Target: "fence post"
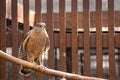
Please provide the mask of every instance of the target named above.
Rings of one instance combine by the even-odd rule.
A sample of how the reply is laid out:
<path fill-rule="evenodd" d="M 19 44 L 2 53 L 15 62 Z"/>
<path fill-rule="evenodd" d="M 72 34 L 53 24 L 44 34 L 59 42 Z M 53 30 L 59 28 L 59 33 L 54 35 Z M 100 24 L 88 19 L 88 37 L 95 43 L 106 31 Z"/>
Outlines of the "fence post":
<path fill-rule="evenodd" d="M 17 0 L 11 0 L 12 12 L 12 52 L 13 54 L 12 55 L 16 57 L 18 57 L 18 22 L 17 9 Z M 12 69 L 13 73 L 12 71 L 12 76 L 13 80 L 19 79 L 18 78 L 18 65 L 12 64 Z"/>
<path fill-rule="evenodd" d="M 102 49 L 102 0 L 96 0 L 96 51 L 97 65 L 97 77 L 101 77 L 102 79 L 103 73 L 103 65 L 102 52 L 103 54 Z"/>
<path fill-rule="evenodd" d="M 54 29 L 53 20 L 53 0 L 47 0 L 47 27 L 48 33 L 50 40 L 50 48 L 48 52 L 48 67 L 52 69 L 54 69 L 55 65 L 54 67 L 54 61 L 55 63 L 54 58 L 54 39 L 53 34 L 54 36 L 53 27 Z M 54 80 L 54 77 L 53 76 L 49 76 L 49 80 Z"/>
<path fill-rule="evenodd" d="M 23 0 L 23 24 L 24 22 L 23 27 L 23 37 L 25 37 L 26 33 L 28 32 L 30 28 L 29 27 L 29 0 Z M 30 80 L 30 77 L 24 77 L 25 80 Z M 24 39 L 25 38 L 23 38 L 23 39 Z"/>
<path fill-rule="evenodd" d="M 77 23 L 78 18 L 77 7 L 77 0 L 72 0 L 71 5 L 72 3 L 72 7 L 71 16 L 72 17 L 71 20 L 72 24 L 71 29 L 72 27 L 72 34 L 71 32 L 72 36 L 71 38 L 73 39 L 71 39 L 72 41 L 72 72 L 77 74 L 78 72 L 78 21 Z"/>
<path fill-rule="evenodd" d="M 6 0 L 2 0 L 4 1 L 0 0 L 0 6 L 1 4 L 0 9 L 0 49 L 6 52 Z M 0 80 L 6 80 L 7 78 L 6 73 L 7 75 L 6 68 L 6 61 L 2 59 L 0 59 Z"/>
<path fill-rule="evenodd" d="M 59 43 L 60 47 L 60 70 L 62 71 L 66 71 L 66 18 L 65 5 L 65 0 L 59 0 L 59 25 L 60 31 L 60 35 L 59 40 L 60 38 L 60 45 Z"/>
<path fill-rule="evenodd" d="M 116 80 L 115 76 L 116 78 L 115 65 L 115 50 L 114 37 L 114 0 L 108 0 L 108 38 L 109 36 L 108 41 L 108 46 L 109 60 L 109 77 L 110 75 L 109 79 L 112 80 Z"/>
<path fill-rule="evenodd" d="M 90 16 L 89 9 L 89 0 L 83 0 L 83 21 L 84 35 L 84 75 L 90 76 L 90 35 L 89 31 L 90 25 L 90 18 L 89 14 Z"/>

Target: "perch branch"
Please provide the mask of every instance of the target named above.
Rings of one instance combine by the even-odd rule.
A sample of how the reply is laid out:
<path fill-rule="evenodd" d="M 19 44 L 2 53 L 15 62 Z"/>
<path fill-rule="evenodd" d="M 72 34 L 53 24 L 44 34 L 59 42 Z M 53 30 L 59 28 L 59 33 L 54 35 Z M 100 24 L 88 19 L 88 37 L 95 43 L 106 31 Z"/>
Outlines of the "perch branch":
<path fill-rule="evenodd" d="M 1 58 L 14 63 L 20 65 L 25 66 L 23 67 L 29 68 L 34 70 L 39 71 L 46 74 L 53 75 L 64 78 L 69 78 L 75 80 L 103 80 L 103 79 L 92 77 L 83 76 L 75 74 L 68 73 L 64 72 L 51 69 L 50 69 L 46 67 L 43 69 L 43 67 L 38 66 L 40 65 L 35 65 L 31 63 L 20 59 L 7 54 L 7 53 L 4 52 L 0 50 L 0 58 Z"/>

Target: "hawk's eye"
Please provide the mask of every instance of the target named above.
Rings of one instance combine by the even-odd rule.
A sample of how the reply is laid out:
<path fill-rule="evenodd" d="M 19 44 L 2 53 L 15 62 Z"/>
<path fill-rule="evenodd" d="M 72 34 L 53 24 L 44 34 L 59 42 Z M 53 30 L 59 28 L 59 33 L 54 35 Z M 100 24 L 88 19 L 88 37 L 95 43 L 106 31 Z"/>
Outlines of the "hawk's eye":
<path fill-rule="evenodd" d="M 42 27 L 42 25 L 38 26 L 41 27 Z"/>

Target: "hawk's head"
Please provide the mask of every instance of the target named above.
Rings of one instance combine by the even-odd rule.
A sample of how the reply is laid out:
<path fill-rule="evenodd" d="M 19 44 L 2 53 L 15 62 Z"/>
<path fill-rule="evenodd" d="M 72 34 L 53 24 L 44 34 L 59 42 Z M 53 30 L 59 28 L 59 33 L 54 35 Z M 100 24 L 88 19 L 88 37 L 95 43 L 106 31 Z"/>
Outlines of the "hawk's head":
<path fill-rule="evenodd" d="M 43 28 L 42 27 L 46 28 L 46 24 L 43 22 L 39 22 L 41 23 L 37 23 L 36 26 L 37 27 Z"/>
<path fill-rule="evenodd" d="M 38 33 L 42 33 L 40 32 L 45 31 L 46 33 L 47 27 L 46 29 L 46 24 L 44 22 L 40 22 L 36 24 L 34 28 L 34 31 Z"/>

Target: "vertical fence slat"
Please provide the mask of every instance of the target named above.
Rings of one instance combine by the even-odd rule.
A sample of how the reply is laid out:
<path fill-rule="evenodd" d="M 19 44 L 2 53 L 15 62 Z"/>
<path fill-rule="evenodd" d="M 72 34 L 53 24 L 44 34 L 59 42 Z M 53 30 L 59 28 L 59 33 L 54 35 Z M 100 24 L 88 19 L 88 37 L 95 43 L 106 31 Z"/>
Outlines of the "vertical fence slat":
<path fill-rule="evenodd" d="M 71 11 L 72 15 L 72 20 L 71 18 L 72 26 L 72 72 L 77 74 L 78 72 L 78 38 L 77 40 L 78 36 L 77 27 L 78 27 L 77 18 L 78 17 L 77 14 L 77 0 L 72 0 L 71 4 L 72 2 L 72 13 Z"/>
<path fill-rule="evenodd" d="M 23 33 L 24 37 L 29 30 L 29 0 L 23 0 L 23 24 L 24 22 L 23 27 L 24 27 L 23 29 Z M 28 77 L 24 77 L 25 80 L 30 80 L 30 79 L 29 75 Z"/>
<path fill-rule="evenodd" d="M 97 77 L 101 77 L 102 79 L 103 71 L 102 65 L 103 67 L 102 63 L 103 65 L 102 61 L 103 63 L 102 55 L 102 17 L 101 19 L 102 15 L 102 0 L 96 0 L 96 50 L 97 64 Z"/>
<path fill-rule="evenodd" d="M 109 72 L 110 78 L 108 79 L 112 80 L 116 80 L 115 77 L 116 73 L 115 72 L 115 52 L 114 39 L 114 0 L 108 0 L 108 31 L 109 29 L 108 33 L 108 37 L 109 37 L 108 41 L 108 45 L 109 57 Z"/>
<path fill-rule="evenodd" d="M 65 0 L 59 0 L 59 21 L 60 35 L 60 45 L 59 43 L 60 47 L 60 70 L 62 71 L 66 71 L 66 39 L 65 41 L 66 37 L 65 39 L 66 33 L 66 19 L 65 6 Z"/>
<path fill-rule="evenodd" d="M 41 0 L 35 0 L 35 24 L 42 21 L 41 8 Z"/>
<path fill-rule="evenodd" d="M 17 14 L 17 0 L 11 0 L 12 6 L 11 4 L 12 8 L 12 55 L 16 57 L 18 57 L 18 30 L 17 17 L 18 17 Z M 13 70 L 12 75 L 13 80 L 19 79 L 18 78 L 18 65 L 14 64 L 12 64 L 12 72 Z"/>
<path fill-rule="evenodd" d="M 0 1 L 0 6 L 1 4 L 0 11 L 0 29 L 1 27 L 0 32 L 0 40 L 1 38 L 0 43 L 0 49 L 6 52 L 6 0 L 2 1 Z M 7 79 L 6 72 L 6 61 L 2 59 L 0 59 L 0 77 L 1 75 L 0 80 L 6 80 Z"/>
<path fill-rule="evenodd" d="M 3 34 L 1 32 L 2 29 L 0 28 L 0 49 L 1 49 L 1 42 L 2 40 L 1 40 L 1 34 Z M 0 59 L 0 74 L 1 74 L 2 72 L 1 72 L 1 65 L 3 65 L 1 64 L 1 59 Z M 1 18 L 2 14 L 0 13 L 0 21 L 1 21 L 2 18 Z M 2 7 L 0 6 L 0 12 L 1 12 L 2 9 L 1 9 Z M 1 80 L 1 75 L 0 75 L 0 80 Z M 1 22 L 0 22 L 0 26 L 1 26 Z M 0 3 L 2 2 L 0 1 Z M 1 4 L 0 5 L 1 5 Z"/>
<path fill-rule="evenodd" d="M 24 29 L 24 37 L 26 34 L 29 30 L 29 0 L 23 0 L 23 17 Z"/>
<path fill-rule="evenodd" d="M 0 29 L 0 50 L 1 48 L 1 28 Z M 1 58 L 0 60 L 0 74 L 2 73 L 1 70 L 1 64 L 2 66 L 1 62 Z M 1 6 L 0 8 L 0 13 L 1 11 Z M 0 80 L 1 80 L 1 75 L 0 76 Z M 1 17 L 1 13 L 0 15 Z M 1 26 L 1 22 L 0 25 Z M 0 3 L 1 3 L 1 2 L 0 1 Z M 1 20 L 1 19 L 0 18 L 0 20 Z"/>
<path fill-rule="evenodd" d="M 90 36 L 89 31 L 89 20 L 90 22 L 89 17 L 89 0 L 83 0 L 83 21 L 84 35 L 84 75 L 90 76 L 90 41 L 89 36 L 90 38 L 89 34 Z"/>
<path fill-rule="evenodd" d="M 35 24 L 42 21 L 41 8 L 41 0 L 35 0 Z M 42 80 L 42 73 L 40 72 L 35 73 L 37 74 L 36 80 L 37 79 L 38 80 Z"/>
<path fill-rule="evenodd" d="M 1 28 L 0 29 L 0 50 L 1 48 Z M 1 58 L 0 61 L 0 73 L 1 75 L 2 74 L 1 69 L 1 64 L 2 66 L 1 62 Z M 0 80 L 2 79 L 1 76 L 0 74 L 0 76 Z M 1 6 L 0 9 L 1 10 Z M 0 15 L 1 17 L 1 13 Z M 1 22 L 0 25 L 1 26 Z M 1 3 L 1 2 L 0 1 L 0 3 Z M 0 12 L 1 12 L 2 11 L 0 11 Z M 0 18 L 0 20 L 1 20 L 1 19 Z"/>
<path fill-rule="evenodd" d="M 47 0 L 47 24 L 46 22 L 47 26 L 48 32 L 50 39 L 50 49 L 48 53 L 48 67 L 54 69 L 54 42 L 53 37 L 54 39 L 53 34 L 53 27 L 54 29 L 53 20 L 53 0 Z M 52 80 L 55 78 L 53 76 L 49 76 L 49 79 Z"/>

